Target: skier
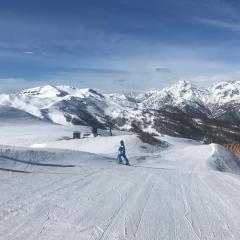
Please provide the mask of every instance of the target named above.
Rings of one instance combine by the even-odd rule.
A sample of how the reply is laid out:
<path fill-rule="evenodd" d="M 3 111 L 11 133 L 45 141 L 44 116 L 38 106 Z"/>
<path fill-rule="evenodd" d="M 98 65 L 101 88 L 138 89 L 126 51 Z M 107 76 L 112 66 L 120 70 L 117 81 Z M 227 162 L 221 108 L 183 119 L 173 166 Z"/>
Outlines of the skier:
<path fill-rule="evenodd" d="M 124 142 L 122 139 L 120 142 L 120 146 L 118 150 L 118 158 L 119 164 L 123 164 L 123 161 L 122 160 L 124 159 L 126 163 L 125 164 L 129 166 L 130 165 L 129 162 L 128 158 L 126 156 L 126 151 L 125 147 Z"/>

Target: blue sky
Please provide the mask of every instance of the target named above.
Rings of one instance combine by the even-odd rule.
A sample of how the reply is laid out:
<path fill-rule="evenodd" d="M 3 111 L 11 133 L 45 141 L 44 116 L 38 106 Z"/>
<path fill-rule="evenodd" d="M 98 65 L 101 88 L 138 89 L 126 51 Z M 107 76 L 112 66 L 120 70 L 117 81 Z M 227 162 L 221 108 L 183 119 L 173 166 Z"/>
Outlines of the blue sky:
<path fill-rule="evenodd" d="M 220 81 L 236 79 L 240 79 L 240 13 L 240 2 L 232 0 L 203 0 L 199 1 L 191 0 L 89 0 L 53 0 L 49 1 L 45 0 L 9 0 L 0 2 L 0 92 L 11 92 L 22 88 L 48 84 L 65 84 L 80 87 L 89 87 L 104 91 L 143 91 L 167 86 L 181 79 L 191 80 L 192 82 L 201 86 L 207 86 Z"/>

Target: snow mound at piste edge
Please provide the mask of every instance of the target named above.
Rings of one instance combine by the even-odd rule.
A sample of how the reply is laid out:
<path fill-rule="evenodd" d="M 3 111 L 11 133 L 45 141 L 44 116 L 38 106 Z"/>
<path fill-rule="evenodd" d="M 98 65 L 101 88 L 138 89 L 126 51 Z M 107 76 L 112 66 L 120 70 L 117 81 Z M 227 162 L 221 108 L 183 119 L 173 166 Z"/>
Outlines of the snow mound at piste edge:
<path fill-rule="evenodd" d="M 213 151 L 212 155 L 210 159 L 210 166 L 216 170 L 223 172 L 229 172 L 236 173 L 240 174 L 240 163 L 239 159 L 234 153 L 222 146 L 218 144 L 211 144 L 212 149 Z"/>
<path fill-rule="evenodd" d="M 101 165 L 110 161 L 111 159 L 102 157 L 94 154 L 70 150 L 52 149 L 33 149 L 17 147 L 0 146 L 0 170 L 4 170 L 21 171 L 30 171 L 30 172 L 38 170 L 47 170 L 57 168 L 72 168 L 76 166 L 86 165 L 90 166 L 91 165 L 96 165 L 100 164 Z"/>

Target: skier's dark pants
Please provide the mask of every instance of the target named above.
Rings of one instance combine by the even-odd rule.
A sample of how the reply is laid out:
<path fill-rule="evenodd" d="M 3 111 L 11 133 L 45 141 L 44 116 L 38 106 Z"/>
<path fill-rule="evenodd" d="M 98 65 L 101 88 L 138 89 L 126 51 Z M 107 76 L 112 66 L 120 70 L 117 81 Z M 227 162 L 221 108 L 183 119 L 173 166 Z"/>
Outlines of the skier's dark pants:
<path fill-rule="evenodd" d="M 125 154 L 119 154 L 118 159 L 120 164 L 121 162 L 122 164 L 122 160 L 123 158 L 126 162 L 126 164 L 129 164 L 129 161 Z"/>

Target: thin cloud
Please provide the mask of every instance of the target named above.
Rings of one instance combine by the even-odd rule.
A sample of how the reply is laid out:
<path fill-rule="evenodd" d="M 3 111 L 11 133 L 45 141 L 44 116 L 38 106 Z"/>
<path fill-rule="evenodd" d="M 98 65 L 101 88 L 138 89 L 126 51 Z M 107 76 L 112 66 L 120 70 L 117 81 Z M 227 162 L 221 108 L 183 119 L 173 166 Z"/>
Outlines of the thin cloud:
<path fill-rule="evenodd" d="M 239 80 L 240 78 L 240 72 L 236 71 L 236 72 L 222 74 L 208 75 L 200 75 L 189 78 L 186 79 L 194 83 L 204 87 L 207 86 L 216 84 L 220 82 L 231 81 L 235 80 Z M 212 84 L 209 84 L 210 83 Z"/>
<path fill-rule="evenodd" d="M 222 28 L 234 31 L 240 31 L 240 23 L 236 23 L 225 21 L 212 19 L 202 18 L 201 19 L 197 19 L 198 22 L 208 25 L 220 28 Z"/>
<path fill-rule="evenodd" d="M 157 67 L 155 70 L 156 72 L 160 73 L 169 74 L 167 73 L 172 73 L 172 70 L 168 68 L 162 67 Z"/>
<path fill-rule="evenodd" d="M 25 51 L 24 53 L 28 55 L 32 55 L 36 53 L 33 51 Z"/>
<path fill-rule="evenodd" d="M 120 86 L 124 86 L 125 85 L 127 81 L 124 79 L 117 79 L 113 81 L 114 83 Z"/>

